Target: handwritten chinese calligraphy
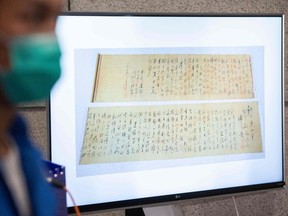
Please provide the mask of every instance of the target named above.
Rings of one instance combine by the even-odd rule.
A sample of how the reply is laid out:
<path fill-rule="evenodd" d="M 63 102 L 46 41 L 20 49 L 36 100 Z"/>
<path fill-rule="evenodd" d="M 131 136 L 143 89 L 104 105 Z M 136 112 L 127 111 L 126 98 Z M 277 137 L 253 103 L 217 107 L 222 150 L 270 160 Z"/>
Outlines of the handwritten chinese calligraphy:
<path fill-rule="evenodd" d="M 114 101 L 148 101 L 188 100 L 227 99 L 246 99 L 254 97 L 251 61 L 250 55 L 234 55 L 230 54 L 220 55 L 207 54 L 203 55 L 189 54 L 152 54 L 130 55 L 99 55 L 95 84 L 92 102 L 103 101 L 101 102 Z"/>
<path fill-rule="evenodd" d="M 262 152 L 261 134 L 257 102 L 236 102 L 232 103 L 211 103 L 201 104 L 157 106 L 121 107 L 89 108 L 86 126 L 86 131 L 79 164 L 121 162 L 126 161 L 159 160 L 185 158 L 204 156 Z"/>

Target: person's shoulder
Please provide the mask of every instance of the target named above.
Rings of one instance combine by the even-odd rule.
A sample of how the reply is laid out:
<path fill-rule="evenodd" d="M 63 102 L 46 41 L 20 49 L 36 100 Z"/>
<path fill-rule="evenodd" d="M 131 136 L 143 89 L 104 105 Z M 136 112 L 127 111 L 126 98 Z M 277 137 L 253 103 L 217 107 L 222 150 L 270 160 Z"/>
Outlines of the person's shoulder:
<path fill-rule="evenodd" d="M 15 119 L 14 124 L 11 128 L 11 134 L 15 141 L 19 149 L 23 171 L 27 181 L 28 183 L 29 181 L 28 188 L 31 200 L 32 207 L 35 214 L 33 215 L 39 215 L 43 216 L 50 215 L 55 215 L 55 209 L 56 203 L 54 202 L 55 196 L 52 186 L 47 183 L 45 175 L 46 175 L 47 169 L 43 160 L 43 156 L 41 151 L 37 147 L 37 145 L 33 142 L 27 129 L 25 118 L 19 115 Z"/>

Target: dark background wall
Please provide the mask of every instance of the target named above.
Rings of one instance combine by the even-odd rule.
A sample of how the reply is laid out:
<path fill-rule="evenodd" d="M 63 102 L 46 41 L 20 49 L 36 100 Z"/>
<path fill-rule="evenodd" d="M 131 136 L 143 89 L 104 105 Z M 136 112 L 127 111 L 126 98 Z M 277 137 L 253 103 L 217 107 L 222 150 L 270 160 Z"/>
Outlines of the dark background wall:
<path fill-rule="evenodd" d="M 250 13 L 256 14 L 271 13 L 280 13 L 288 16 L 288 0 L 66 0 L 64 10 L 67 11 L 81 11 L 104 12 L 149 12 L 186 13 Z M 272 190 L 242 194 L 235 194 L 234 196 L 238 211 L 240 216 L 288 216 L 288 193 L 287 189 L 278 189 Z M 199 200 L 195 200 L 180 202 L 176 204 L 181 210 L 184 216 L 237 216 L 232 195 L 226 196 L 216 197 Z M 25 104 L 19 108 L 20 112 L 27 120 L 30 128 L 29 129 L 33 139 L 39 144 L 39 148 L 43 151 L 44 157 L 48 158 L 49 148 L 47 137 L 47 121 L 46 112 L 47 110 L 45 102 L 30 104 Z M 124 210 L 122 210 L 100 213 L 90 213 L 84 215 L 107 216 L 124 216 Z M 288 33 L 287 24 L 285 26 L 285 51 L 288 51 Z M 287 77 L 288 58 L 287 53 L 285 55 L 285 77 Z M 285 94 L 285 103 L 288 108 L 288 94 Z M 287 93 L 288 87 L 288 80 L 285 84 L 285 93 Z M 287 125 L 287 119 L 288 113 L 286 110 L 285 121 Z M 286 165 L 287 163 L 287 153 L 285 159 Z M 287 166 L 285 168 L 287 178 Z M 284 149 L 287 151 L 287 144 Z M 287 18 L 284 19 L 287 23 Z"/>

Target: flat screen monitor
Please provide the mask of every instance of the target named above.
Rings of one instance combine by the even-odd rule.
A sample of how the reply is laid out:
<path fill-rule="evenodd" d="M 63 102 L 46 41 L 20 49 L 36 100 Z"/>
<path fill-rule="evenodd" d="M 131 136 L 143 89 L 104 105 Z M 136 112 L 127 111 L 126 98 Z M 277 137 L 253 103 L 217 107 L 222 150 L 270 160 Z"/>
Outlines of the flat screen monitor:
<path fill-rule="evenodd" d="M 51 152 L 51 161 L 66 166 L 66 182 L 76 201 L 82 211 L 122 208 L 232 193 L 280 187 L 284 186 L 283 157 L 284 134 L 283 63 L 283 15 L 270 15 L 151 14 L 75 13 L 64 13 L 58 18 L 56 31 L 62 51 L 62 76 L 52 91 L 49 103 L 49 121 Z M 68 206 L 71 211 L 72 203 L 68 198 Z"/>

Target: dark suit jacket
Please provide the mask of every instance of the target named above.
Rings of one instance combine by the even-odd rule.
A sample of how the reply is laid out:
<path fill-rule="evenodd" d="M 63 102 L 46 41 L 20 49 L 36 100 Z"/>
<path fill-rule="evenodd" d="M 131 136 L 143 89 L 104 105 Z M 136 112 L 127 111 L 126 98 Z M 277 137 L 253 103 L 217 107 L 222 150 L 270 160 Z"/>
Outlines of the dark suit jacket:
<path fill-rule="evenodd" d="M 14 139 L 19 149 L 21 163 L 27 183 L 28 190 L 33 213 L 34 216 L 51 216 L 55 215 L 55 197 L 53 193 L 52 187 L 46 181 L 44 177 L 44 164 L 41 158 L 41 155 L 38 151 L 33 145 L 27 134 L 27 128 L 22 118 L 18 116 L 15 121 L 10 131 L 11 135 Z M 0 215 L 7 216 L 15 216 L 19 214 L 5 183 L 0 172 Z"/>

